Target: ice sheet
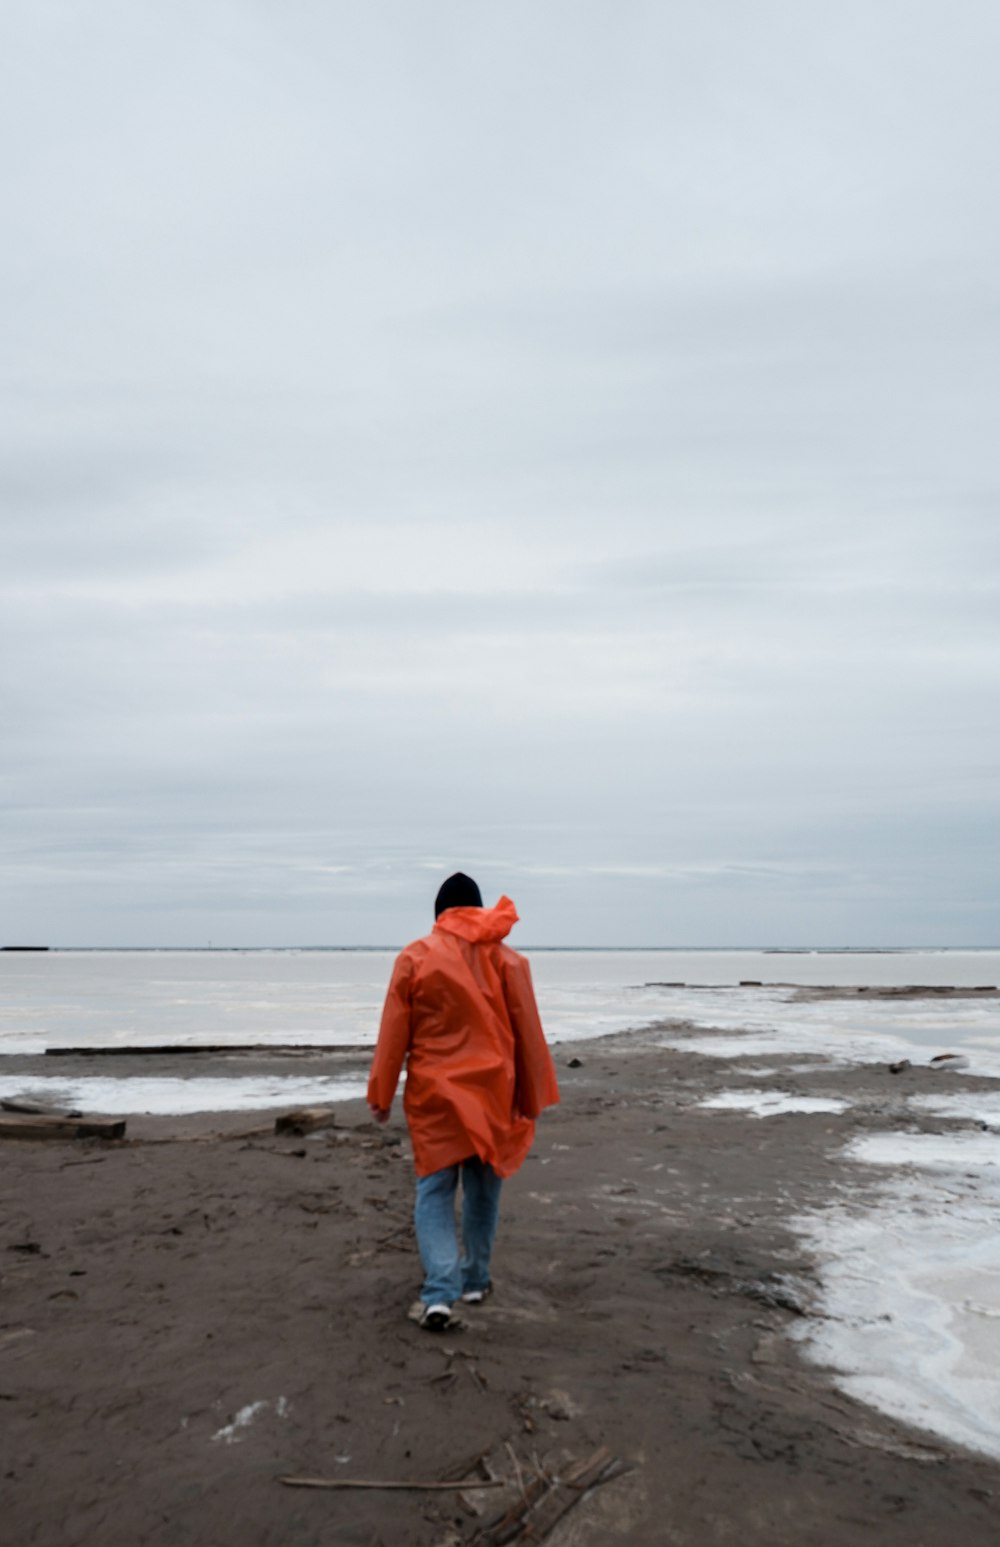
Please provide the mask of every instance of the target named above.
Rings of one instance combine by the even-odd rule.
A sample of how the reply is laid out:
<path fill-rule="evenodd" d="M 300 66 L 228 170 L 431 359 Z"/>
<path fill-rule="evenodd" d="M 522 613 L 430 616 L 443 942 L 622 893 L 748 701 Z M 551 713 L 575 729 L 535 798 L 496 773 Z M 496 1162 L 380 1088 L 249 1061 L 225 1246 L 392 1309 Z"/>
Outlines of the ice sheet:
<path fill-rule="evenodd" d="M 894 1061 L 909 1055 L 911 1049 L 902 1039 L 867 1036 L 842 1036 L 834 1046 L 810 1030 L 790 1025 L 764 1033 L 668 1035 L 658 1039 L 659 1046 L 722 1059 L 810 1054 L 828 1063 L 843 1066 L 862 1063 Z"/>
<path fill-rule="evenodd" d="M 715 991 L 687 1018 L 701 1030 L 664 1035 L 660 1045 L 718 1058 L 763 1057 L 810 1054 L 840 1065 L 899 1061 L 905 1057 L 915 1064 L 930 1066 L 932 1057 L 943 1052 L 963 1053 L 968 1059 L 968 1072 L 991 1078 L 1000 1078 L 1000 1049 L 985 1033 L 1000 1017 L 997 1001 L 956 1000 L 952 1001 L 875 1001 L 859 1005 L 851 1001 L 796 1002 L 790 991 L 774 991 L 742 1007 L 732 991 Z"/>
<path fill-rule="evenodd" d="M 1000 1165 L 1000 1139 L 991 1133 L 961 1132 L 940 1134 L 917 1132 L 879 1133 L 860 1136 L 852 1141 L 846 1152 L 850 1158 L 881 1166 L 911 1166 L 927 1170 L 942 1170 L 946 1172 L 968 1172 L 986 1184 L 985 1168 L 991 1172 Z"/>
<path fill-rule="evenodd" d="M 960 1091 L 930 1095 L 915 1095 L 910 1097 L 909 1107 L 943 1117 L 961 1119 L 982 1123 L 993 1129 L 1000 1129 L 1000 1092 L 988 1091 Z"/>
<path fill-rule="evenodd" d="M 56 1109 L 75 1109 L 112 1116 L 138 1114 L 161 1115 L 190 1115 L 205 1111 L 237 1111 L 273 1107 L 331 1103 L 364 1097 L 367 1088 L 363 1081 L 338 1078 L 253 1077 L 205 1078 L 82 1077 L 77 1079 L 2 1076 L 0 1080 L 0 1099 L 30 1099 Z"/>
<path fill-rule="evenodd" d="M 812 1358 L 836 1371 L 838 1383 L 853 1396 L 943 1438 L 1000 1458 L 1000 1239 L 995 1228 L 1000 1200 L 1000 1140 L 992 1134 L 885 1133 L 858 1138 L 846 1149 L 848 1158 L 882 1167 L 908 1167 L 911 1171 L 878 1182 L 873 1197 L 841 1203 L 794 1221 L 817 1255 L 822 1272 L 824 1317 L 798 1330 Z"/>
<path fill-rule="evenodd" d="M 846 1110 L 850 1103 L 837 1098 L 815 1097 L 796 1095 L 770 1089 L 752 1092 L 724 1092 L 704 1100 L 698 1104 L 703 1108 L 748 1112 L 761 1118 L 791 1113 L 807 1114 L 816 1113 L 838 1114 Z"/>

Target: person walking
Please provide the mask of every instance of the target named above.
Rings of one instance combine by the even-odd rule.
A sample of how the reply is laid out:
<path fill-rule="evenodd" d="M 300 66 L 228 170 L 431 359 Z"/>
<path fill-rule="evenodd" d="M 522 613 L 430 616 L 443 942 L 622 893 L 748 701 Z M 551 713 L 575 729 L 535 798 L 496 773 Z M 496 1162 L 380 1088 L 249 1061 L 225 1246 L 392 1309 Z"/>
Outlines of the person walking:
<path fill-rule="evenodd" d="M 503 895 L 493 908 L 484 908 L 478 884 L 460 871 L 445 880 L 436 897 L 434 931 L 407 946 L 397 958 L 386 997 L 367 1093 L 369 1107 L 376 1121 L 387 1122 L 404 1060 L 407 1068 L 403 1105 L 413 1146 L 416 1175 L 415 1230 L 425 1276 L 421 1292 L 421 1326 L 434 1332 L 452 1325 L 455 1302 L 480 1303 L 491 1290 L 491 1260 L 503 1180 L 517 1172 L 533 1142 L 536 1117 L 560 1099 L 554 1066 L 542 1029 L 527 960 L 502 942 L 519 918 L 513 903 Z M 459 1179 L 462 1185 L 462 1251 L 456 1231 L 455 1202 Z"/>

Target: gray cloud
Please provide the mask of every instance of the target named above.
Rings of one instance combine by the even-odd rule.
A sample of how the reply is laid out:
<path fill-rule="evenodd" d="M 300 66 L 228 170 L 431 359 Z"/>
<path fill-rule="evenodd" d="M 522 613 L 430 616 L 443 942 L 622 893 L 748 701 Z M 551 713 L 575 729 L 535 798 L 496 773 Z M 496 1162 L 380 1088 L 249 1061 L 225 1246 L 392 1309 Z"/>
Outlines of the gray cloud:
<path fill-rule="evenodd" d="M 996 92 L 997 12 L 983 3 L 844 4 L 834 13 L 777 4 L 511 6 L 490 14 L 454 4 L 248 7 L 221 0 L 154 11 L 53 3 L 7 7 L 0 42 L 5 316 L 0 328 L 2 844 L 11 906 L 0 933 L 79 943 L 395 942 L 421 929 L 439 870 L 474 867 L 487 889 L 516 891 L 524 938 L 546 943 L 996 942 L 998 503 Z"/>

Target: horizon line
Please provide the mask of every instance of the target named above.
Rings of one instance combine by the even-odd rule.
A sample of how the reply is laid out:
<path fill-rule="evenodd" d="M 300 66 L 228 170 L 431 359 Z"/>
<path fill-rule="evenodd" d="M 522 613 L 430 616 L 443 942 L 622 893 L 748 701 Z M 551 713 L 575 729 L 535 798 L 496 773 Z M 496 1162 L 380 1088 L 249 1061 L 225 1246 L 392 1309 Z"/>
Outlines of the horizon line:
<path fill-rule="evenodd" d="M 755 945 L 684 944 L 680 945 L 647 944 L 635 945 L 599 944 L 595 945 L 529 944 L 519 942 L 517 949 L 524 951 L 555 952 L 741 952 L 771 954 L 841 953 L 894 954 L 927 951 L 991 951 L 1000 949 L 1000 945 L 923 943 L 900 945 L 863 944 Z M 173 952 L 195 954 L 223 954 L 265 952 L 399 952 L 410 942 L 398 944 L 383 943 L 342 945 L 324 944 L 245 945 L 79 945 L 1 945 L 0 954 L 57 954 L 61 952 Z"/>

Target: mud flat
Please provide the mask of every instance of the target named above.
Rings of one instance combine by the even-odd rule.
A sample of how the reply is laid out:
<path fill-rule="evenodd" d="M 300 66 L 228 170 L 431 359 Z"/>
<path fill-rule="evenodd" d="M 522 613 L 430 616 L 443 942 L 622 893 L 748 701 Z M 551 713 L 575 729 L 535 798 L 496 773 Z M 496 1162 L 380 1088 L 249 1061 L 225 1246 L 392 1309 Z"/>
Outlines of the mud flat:
<path fill-rule="evenodd" d="M 127 1140 L 5 1146 L 0 1171 L 0 1407 L 8 1539 L 36 1544 L 254 1547 L 444 1547 L 528 1539 L 526 1500 L 539 1499 L 535 1538 L 553 1544 L 825 1544 L 945 1547 L 959 1530 L 966 1547 L 995 1543 L 1000 1461 L 893 1418 L 846 1393 L 800 1339 L 825 1317 L 822 1261 L 794 1221 L 832 1207 L 863 1210 L 882 1184 L 882 1170 L 850 1161 L 848 1148 L 877 1135 L 983 1133 L 973 1116 L 945 1116 L 914 1099 L 940 1093 L 942 1077 L 922 1068 L 826 1066 L 821 1059 L 708 1057 L 684 1048 L 685 1027 L 678 1024 L 557 1048 L 564 1104 L 541 1122 L 534 1154 L 506 1188 L 492 1299 L 467 1313 L 463 1330 L 434 1338 L 406 1319 L 420 1279 L 410 1225 L 412 1174 L 402 1118 L 376 1130 L 359 1100 L 342 1104 L 336 1128 L 303 1138 L 274 1136 L 272 1112 L 248 1135 L 248 1112 L 129 1119 Z M 288 1488 L 289 1475 L 355 1483 L 438 1483 L 438 1488 Z M 972 1099 L 996 1085 L 956 1074 L 947 1088 Z"/>

